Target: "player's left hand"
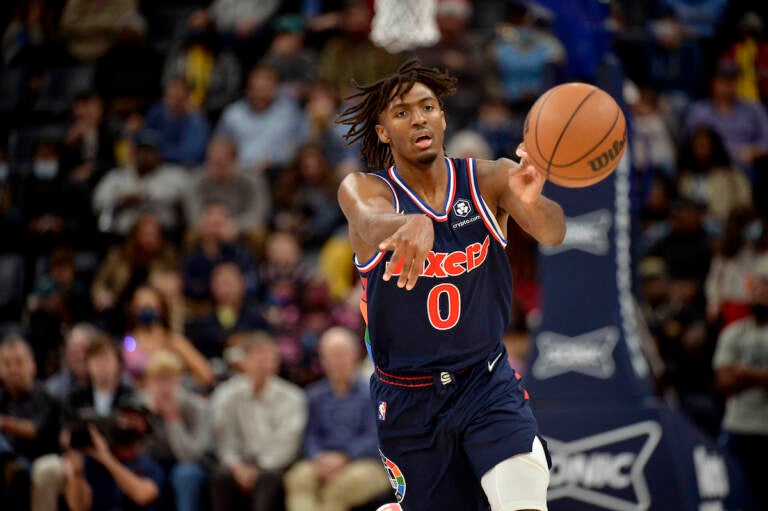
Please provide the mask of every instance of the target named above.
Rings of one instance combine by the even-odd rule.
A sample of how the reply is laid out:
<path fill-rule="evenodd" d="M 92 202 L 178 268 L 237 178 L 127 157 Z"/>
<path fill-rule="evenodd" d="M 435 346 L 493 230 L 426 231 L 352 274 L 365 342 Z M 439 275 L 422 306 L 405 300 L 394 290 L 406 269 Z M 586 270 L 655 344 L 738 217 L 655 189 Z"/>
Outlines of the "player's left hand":
<path fill-rule="evenodd" d="M 531 162 L 526 149 L 522 142 L 517 148 L 516 153 L 520 158 L 518 166 L 510 169 L 508 182 L 510 190 L 523 204 L 529 205 L 533 204 L 537 201 L 541 194 L 546 178 L 544 173 L 536 168 Z"/>

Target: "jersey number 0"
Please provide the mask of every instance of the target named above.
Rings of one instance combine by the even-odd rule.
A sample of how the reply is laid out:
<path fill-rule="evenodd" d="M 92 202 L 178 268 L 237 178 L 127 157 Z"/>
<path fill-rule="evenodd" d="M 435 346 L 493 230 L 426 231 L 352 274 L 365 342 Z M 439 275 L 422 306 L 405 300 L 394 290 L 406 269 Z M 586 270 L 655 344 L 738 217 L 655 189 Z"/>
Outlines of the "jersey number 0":
<path fill-rule="evenodd" d="M 447 330 L 453 328 L 459 321 L 461 310 L 461 298 L 459 290 L 454 284 L 446 283 L 442 283 L 433 287 L 430 292 L 427 299 L 427 311 L 429 320 L 432 326 L 438 330 Z M 441 313 L 441 300 L 448 306 L 443 308 Z"/>

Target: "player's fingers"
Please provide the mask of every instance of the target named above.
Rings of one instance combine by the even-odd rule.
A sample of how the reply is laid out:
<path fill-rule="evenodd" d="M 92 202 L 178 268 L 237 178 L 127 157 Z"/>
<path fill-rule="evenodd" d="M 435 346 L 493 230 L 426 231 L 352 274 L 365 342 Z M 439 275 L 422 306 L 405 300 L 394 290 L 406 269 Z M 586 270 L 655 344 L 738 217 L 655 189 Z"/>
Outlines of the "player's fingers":
<path fill-rule="evenodd" d="M 414 258 L 409 254 L 404 256 L 404 262 L 401 269 L 397 283 L 398 288 L 402 288 L 406 286 L 410 272 L 414 265 Z"/>
<path fill-rule="evenodd" d="M 391 279 L 392 275 L 397 274 L 397 270 L 402 266 L 403 262 L 403 256 L 402 251 L 397 248 L 395 248 L 392 253 L 391 257 L 385 267 L 385 271 L 382 277 L 384 281 L 388 281 Z"/>
<path fill-rule="evenodd" d="M 407 290 L 412 290 L 415 286 L 418 279 L 423 269 L 426 258 L 426 254 L 419 254 L 414 260 L 414 261 L 409 272 L 406 287 Z"/>

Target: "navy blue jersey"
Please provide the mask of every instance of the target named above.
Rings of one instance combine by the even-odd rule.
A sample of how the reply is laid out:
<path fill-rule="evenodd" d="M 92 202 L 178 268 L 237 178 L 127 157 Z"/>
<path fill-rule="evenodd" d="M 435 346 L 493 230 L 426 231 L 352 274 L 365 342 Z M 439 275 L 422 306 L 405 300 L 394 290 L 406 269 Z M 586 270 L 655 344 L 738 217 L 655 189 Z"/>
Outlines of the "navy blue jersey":
<path fill-rule="evenodd" d="M 384 181 L 392 191 L 396 210 L 405 214 L 426 214 L 432 219 L 434 228 L 434 244 L 414 289 L 409 291 L 396 287 L 396 276 L 386 282 L 381 279 L 392 252 L 377 253 L 368 261 L 362 263 L 354 259 L 364 287 L 361 309 L 367 325 L 366 339 L 371 357 L 380 369 L 397 373 L 421 373 L 439 371 L 456 371 L 481 362 L 498 347 L 509 320 L 512 296 L 512 277 L 509 262 L 504 249 L 506 241 L 492 213 L 480 195 L 474 160 L 446 159 L 448 185 L 443 211 L 434 211 L 415 194 L 398 174 L 396 167 L 371 173 Z M 396 267 L 393 274 L 400 274 Z"/>

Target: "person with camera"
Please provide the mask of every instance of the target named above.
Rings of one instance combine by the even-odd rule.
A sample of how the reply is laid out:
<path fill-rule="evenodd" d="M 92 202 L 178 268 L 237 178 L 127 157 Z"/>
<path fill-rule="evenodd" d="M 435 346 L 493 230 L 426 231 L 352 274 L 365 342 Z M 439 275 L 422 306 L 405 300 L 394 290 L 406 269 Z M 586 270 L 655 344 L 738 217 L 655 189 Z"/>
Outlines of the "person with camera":
<path fill-rule="evenodd" d="M 118 401 L 125 396 L 130 395 L 133 389 L 121 380 L 121 356 L 119 347 L 105 335 L 97 331 L 93 335 L 85 350 L 85 364 L 89 384 L 82 386 L 75 386 L 69 393 L 65 400 L 63 416 L 64 430 L 62 437 L 70 437 L 74 428 L 74 444 L 88 444 L 91 437 L 84 424 L 89 421 L 108 419 L 112 414 Z M 49 454 L 36 460 L 32 466 L 32 511 L 50 511 L 56 509 L 59 496 L 63 492 L 64 478 L 63 463 L 66 458 L 56 454 Z"/>
<path fill-rule="evenodd" d="M 210 443 L 210 423 L 207 404 L 202 397 L 184 389 L 182 385 L 183 365 L 177 354 L 168 350 L 160 350 L 152 355 L 145 370 L 145 382 L 144 401 L 150 413 L 148 419 L 152 430 L 146 441 L 147 452 L 151 457 L 159 462 L 164 470 L 172 490 L 176 511 L 198 511 L 201 506 L 201 497 L 204 485 L 208 478 L 208 473 L 203 462 Z"/>
<path fill-rule="evenodd" d="M 11 334 L 0 343 L 0 379 L 2 383 L 0 390 L 0 493 L 3 497 L 0 509 L 27 509 L 29 505 L 29 471 L 31 462 L 39 456 L 55 450 L 58 425 L 58 411 L 55 401 L 46 394 L 43 389 L 35 384 L 36 367 L 32 351 L 28 343 L 21 337 Z"/>
<path fill-rule="evenodd" d="M 90 439 L 89 446 L 75 447 L 65 441 L 63 468 L 66 504 L 71 511 L 154 511 L 164 483 L 163 469 L 158 463 L 142 452 L 141 441 L 148 432 L 147 410 L 142 406 L 137 396 L 122 397 L 117 406 L 114 421 L 98 425 L 92 423 L 86 424 Z"/>

